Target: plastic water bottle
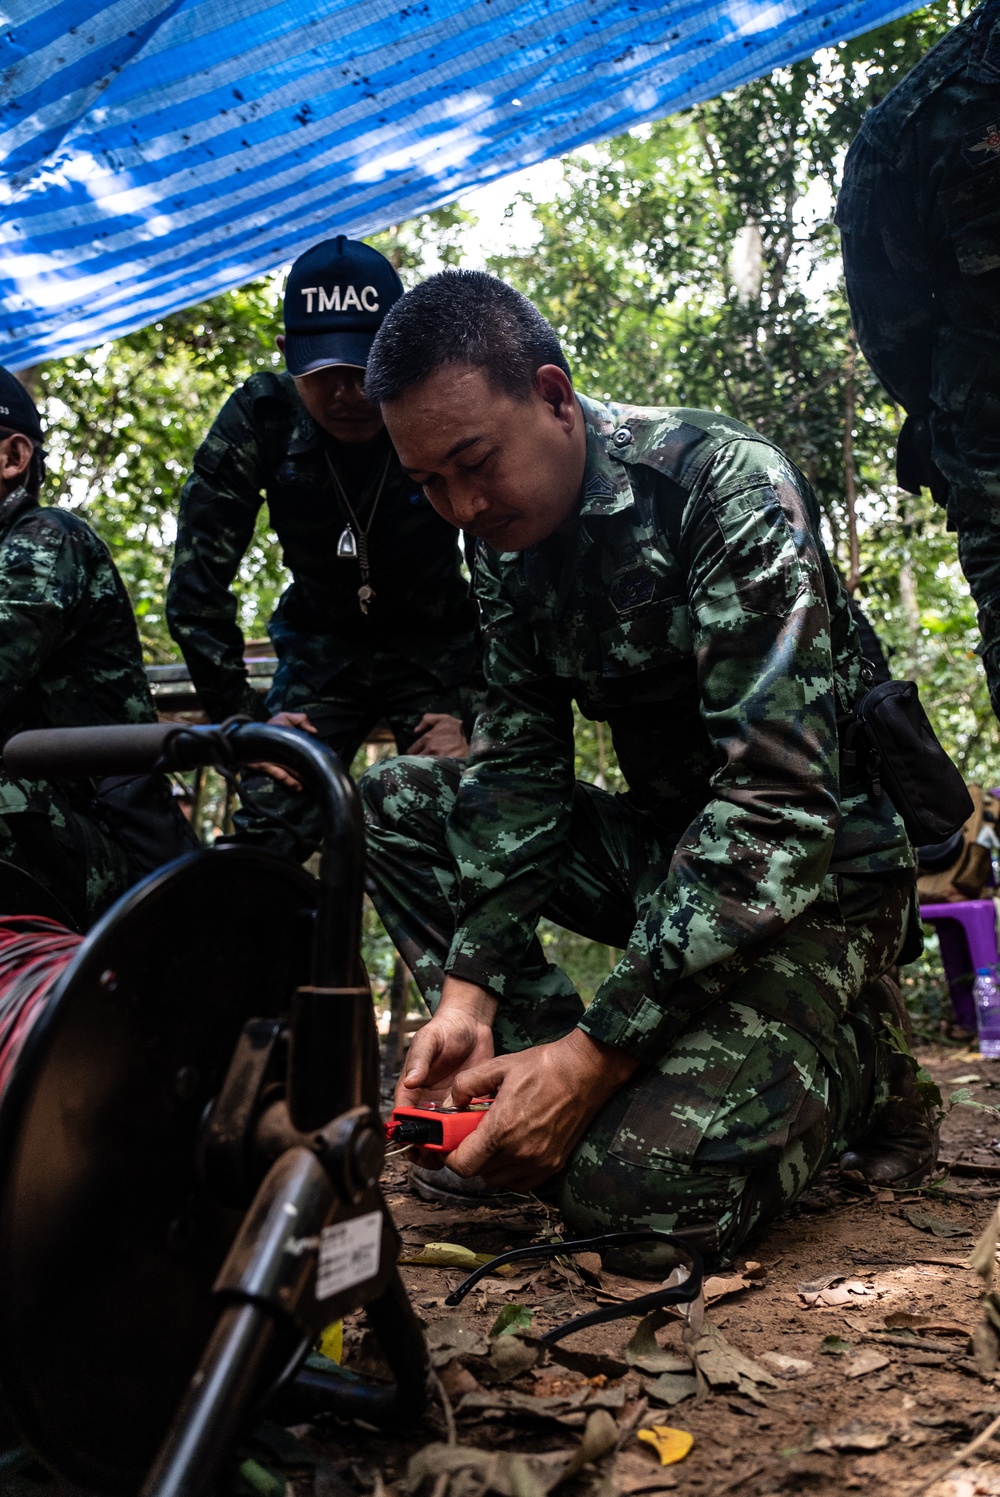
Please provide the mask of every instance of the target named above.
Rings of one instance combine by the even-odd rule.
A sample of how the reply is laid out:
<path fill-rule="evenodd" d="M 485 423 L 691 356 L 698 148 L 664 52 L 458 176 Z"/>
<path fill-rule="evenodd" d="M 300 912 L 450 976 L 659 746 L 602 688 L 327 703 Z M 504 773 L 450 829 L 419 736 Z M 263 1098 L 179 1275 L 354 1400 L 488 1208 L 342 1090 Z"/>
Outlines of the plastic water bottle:
<path fill-rule="evenodd" d="M 986 1058 L 1000 1058 L 1000 989 L 996 969 L 988 967 L 979 968 L 973 989 L 976 1010 L 980 1052 Z"/>

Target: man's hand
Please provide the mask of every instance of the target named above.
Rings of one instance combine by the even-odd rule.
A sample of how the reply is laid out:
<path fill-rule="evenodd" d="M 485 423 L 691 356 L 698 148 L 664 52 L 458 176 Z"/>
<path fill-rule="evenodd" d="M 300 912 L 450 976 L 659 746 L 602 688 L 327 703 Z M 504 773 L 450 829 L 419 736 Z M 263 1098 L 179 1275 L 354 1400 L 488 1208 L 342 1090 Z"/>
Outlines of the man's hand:
<path fill-rule="evenodd" d="M 415 740 L 405 752 L 410 755 L 420 755 L 436 757 L 467 758 L 470 748 L 461 720 L 447 713 L 425 713 L 415 730 Z"/>
<path fill-rule="evenodd" d="M 481 1175 L 492 1186 L 526 1192 L 561 1169 L 598 1111 L 638 1069 L 639 1061 L 576 1030 L 558 1041 L 468 1066 L 454 1080 L 451 1088 L 454 1104 L 464 1107 L 475 1097 L 495 1093 L 495 1101 L 481 1124 L 443 1162 L 462 1177 Z"/>
<path fill-rule="evenodd" d="M 310 721 L 306 713 L 290 712 L 279 712 L 268 720 L 268 725 L 273 726 L 294 728 L 315 735 L 317 731 Z M 264 773 L 293 790 L 300 791 L 302 787 L 297 777 L 285 768 L 272 763 L 258 763 L 247 766 L 249 769 Z"/>
<path fill-rule="evenodd" d="M 440 1003 L 432 1020 L 416 1033 L 409 1048 L 404 1069 L 396 1088 L 395 1101 L 396 1106 L 419 1106 L 431 1101 L 443 1101 L 450 1095 L 455 1077 L 461 1069 L 486 1063 L 494 1057 L 492 1026 L 498 1000 L 485 990 L 467 982 L 448 977 L 445 982 Z"/>

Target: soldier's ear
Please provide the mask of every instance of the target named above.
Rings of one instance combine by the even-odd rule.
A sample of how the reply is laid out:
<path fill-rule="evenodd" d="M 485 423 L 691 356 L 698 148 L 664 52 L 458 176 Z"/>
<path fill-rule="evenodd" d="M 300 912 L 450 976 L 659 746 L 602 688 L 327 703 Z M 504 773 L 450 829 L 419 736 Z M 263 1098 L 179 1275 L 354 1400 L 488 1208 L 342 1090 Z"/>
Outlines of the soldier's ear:
<path fill-rule="evenodd" d="M 8 483 L 16 482 L 26 474 L 30 466 L 35 447 L 34 442 L 26 434 L 15 432 L 0 439 L 0 479 Z"/>
<path fill-rule="evenodd" d="M 286 339 L 284 334 L 279 333 L 276 337 L 276 345 L 280 353 L 284 355 Z"/>
<path fill-rule="evenodd" d="M 551 408 L 557 420 L 566 428 L 567 432 L 571 432 L 576 424 L 576 401 L 571 380 L 565 371 L 557 365 L 549 364 L 540 367 L 535 373 L 534 382 L 535 391 Z"/>

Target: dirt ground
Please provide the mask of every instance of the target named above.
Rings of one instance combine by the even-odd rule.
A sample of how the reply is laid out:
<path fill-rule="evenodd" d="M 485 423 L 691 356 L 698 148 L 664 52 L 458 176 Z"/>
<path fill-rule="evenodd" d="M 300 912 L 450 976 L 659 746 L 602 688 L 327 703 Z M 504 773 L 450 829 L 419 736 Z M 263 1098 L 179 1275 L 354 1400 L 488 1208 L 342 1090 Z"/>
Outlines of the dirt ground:
<path fill-rule="evenodd" d="M 327 1418 L 312 1427 L 262 1428 L 219 1489 L 228 1497 L 591 1497 L 667 1492 L 681 1497 L 846 1492 L 941 1497 L 1000 1496 L 1000 1442 L 990 1442 L 944 1479 L 954 1457 L 1000 1413 L 1000 1372 L 980 1371 L 969 1337 L 982 1320 L 982 1282 L 967 1265 L 970 1249 L 1000 1201 L 1000 1063 L 944 1047 L 920 1053 L 944 1094 L 981 1105 L 953 1105 L 942 1128 L 942 1168 L 932 1184 L 918 1191 L 851 1193 L 831 1176 L 821 1181 L 742 1255 L 710 1279 L 700 1341 L 678 1315 L 655 1330 L 636 1317 L 586 1329 L 546 1353 L 534 1344 L 546 1330 L 589 1309 L 647 1293 L 656 1286 L 603 1272 L 596 1257 L 514 1269 L 510 1276 L 485 1278 L 456 1311 L 442 1302 L 465 1275 L 460 1268 L 403 1264 L 404 1277 L 425 1328 L 444 1391 L 422 1421 L 388 1433 Z M 408 1259 L 437 1242 L 488 1254 L 550 1238 L 559 1226 L 553 1211 L 532 1197 L 472 1209 L 423 1203 L 407 1186 L 405 1162 L 389 1160 L 384 1187 Z M 0 1497 L 78 1497 L 12 1452 L 0 1452 Z M 345 1325 L 345 1367 L 356 1372 L 378 1372 L 377 1353 L 358 1316 Z M 656 1427 L 682 1432 L 666 1437 L 683 1457 L 666 1466 L 639 1433 Z M 514 1324 L 494 1336 L 500 1315 Z"/>
<path fill-rule="evenodd" d="M 299 1434 L 320 1464 L 290 1481 L 297 1497 L 347 1497 L 350 1492 L 420 1492 L 423 1497 L 477 1497 L 486 1490 L 512 1497 L 537 1497 L 544 1492 L 627 1494 L 665 1490 L 696 1497 L 787 1492 L 913 1494 L 1000 1412 L 1000 1374 L 977 1371 L 968 1338 L 981 1318 L 981 1282 L 965 1262 L 1000 1197 L 1000 1114 L 957 1104 L 942 1126 L 942 1168 L 933 1184 L 918 1191 L 853 1194 L 826 1178 L 751 1246 L 751 1268 L 742 1254 L 710 1284 L 706 1319 L 723 1334 L 725 1356 L 708 1360 L 695 1392 L 681 1318 L 671 1319 L 656 1334 L 660 1355 L 646 1341 L 645 1371 L 625 1349 L 639 1322 L 634 1318 L 576 1333 L 559 1354 L 527 1367 L 533 1336 L 596 1305 L 648 1292 L 652 1285 L 594 1272 L 595 1263 L 547 1267 L 483 1281 L 456 1312 L 443 1306 L 443 1298 L 464 1276 L 458 1269 L 408 1265 L 403 1274 L 433 1345 L 454 1418 L 453 1452 L 440 1405 L 422 1425 L 395 1438 L 343 1424 Z M 531 1199 L 500 1209 L 463 1209 L 423 1203 L 407 1188 L 402 1160 L 391 1160 L 387 1172 L 386 1193 L 409 1258 L 430 1243 L 452 1242 L 481 1254 L 544 1239 L 556 1225 L 551 1212 Z M 945 1093 L 1000 1108 L 1000 1065 L 973 1052 L 938 1049 L 920 1055 Z M 936 1497 L 1000 1493 L 1000 1445 L 988 1445 L 959 1470 L 928 1489 Z M 694 1438 L 688 1455 L 667 1466 L 637 1432 L 654 1426 L 684 1431 Z M 488 1335 L 507 1304 L 532 1312 L 519 1348 L 514 1333 Z M 370 1343 L 350 1324 L 346 1336 L 346 1366 L 370 1368 Z M 582 1442 L 605 1453 L 574 1471 L 565 1467 Z M 751 1370 L 734 1368 L 730 1347 L 751 1360 Z M 687 1389 L 694 1393 L 671 1406 L 657 1400 Z"/>

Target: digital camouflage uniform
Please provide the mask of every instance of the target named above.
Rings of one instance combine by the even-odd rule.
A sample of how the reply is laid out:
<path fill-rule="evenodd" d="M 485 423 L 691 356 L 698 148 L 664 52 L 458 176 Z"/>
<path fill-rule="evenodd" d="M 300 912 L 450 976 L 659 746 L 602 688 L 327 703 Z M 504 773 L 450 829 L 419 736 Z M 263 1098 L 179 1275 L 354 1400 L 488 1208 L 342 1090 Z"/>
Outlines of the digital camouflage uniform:
<path fill-rule="evenodd" d="M 155 718 L 130 599 L 105 546 L 81 518 L 61 508 L 41 506 L 21 487 L 0 503 L 0 743 L 27 729 L 152 722 Z M 56 786 L 51 782 L 14 779 L 0 765 L 0 857 L 25 869 L 48 888 L 83 928 L 127 888 L 130 880 L 123 847 L 95 818 L 91 781 Z"/>
<path fill-rule="evenodd" d="M 913 897 L 912 851 L 890 802 L 838 784 L 838 720 L 861 694 L 860 653 L 847 599 L 819 542 L 819 512 L 805 479 L 773 446 L 730 418 L 690 410 L 647 410 L 583 401 L 589 443 L 583 494 L 576 530 L 518 554 L 499 555 L 480 543 L 475 570 L 486 642 L 487 697 L 467 765 L 407 757 L 377 765 L 362 778 L 375 905 L 433 1008 L 445 971 L 485 987 L 500 998 L 495 1038 L 508 1051 L 563 1033 L 573 1025 L 642 1061 L 642 1068 L 598 1115 L 561 1177 L 561 1208 L 570 1227 L 584 1232 L 639 1223 L 681 1231 L 713 1250 L 734 1248 L 754 1226 L 796 1196 L 832 1156 L 860 1132 L 884 1091 L 885 1059 L 874 980 L 896 957 Z M 541 915 L 625 951 L 585 1013 L 565 974 L 547 964 L 533 930 Z M 587 718 L 608 721 L 628 793 L 620 797 L 574 781 L 572 701 Z"/>
<path fill-rule="evenodd" d="M 348 764 L 377 722 L 386 719 L 401 750 L 407 747 L 424 712 L 447 712 L 471 724 L 481 690 L 479 639 L 475 606 L 461 573 L 458 537 L 403 473 L 386 437 L 355 449 L 327 437 L 302 407 L 289 374 L 268 372 L 254 375 L 227 401 L 195 457 L 194 469 L 181 495 L 175 557 L 167 594 L 167 619 L 205 709 L 214 721 L 239 712 L 261 720 L 281 710 L 307 713 L 322 739 Z M 292 579 L 267 627 L 279 662 L 266 704 L 248 684 L 232 583 L 251 544 L 263 497 Z M 369 536 L 371 580 L 375 595 L 366 616 L 358 606 L 359 562 L 337 557 L 337 542 L 348 521 L 329 468 L 334 463 L 362 526 L 369 510 L 358 511 L 359 498 L 375 488 L 388 455 L 388 473 Z M 291 821 L 304 845 L 245 816 L 238 820 L 241 831 L 300 856 L 318 842 L 318 820 L 305 798 L 264 779 L 253 782 L 254 799 Z"/>
<path fill-rule="evenodd" d="M 886 391 L 910 414 L 900 437 L 897 466 L 900 485 L 914 492 L 924 485 L 947 507 L 950 528 L 957 529 L 959 558 L 978 606 L 984 658 L 994 710 L 1000 715 L 1000 0 L 989 0 L 944 38 L 865 119 L 847 159 L 837 213 L 842 238 L 849 299 L 859 343 Z"/>

